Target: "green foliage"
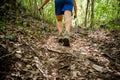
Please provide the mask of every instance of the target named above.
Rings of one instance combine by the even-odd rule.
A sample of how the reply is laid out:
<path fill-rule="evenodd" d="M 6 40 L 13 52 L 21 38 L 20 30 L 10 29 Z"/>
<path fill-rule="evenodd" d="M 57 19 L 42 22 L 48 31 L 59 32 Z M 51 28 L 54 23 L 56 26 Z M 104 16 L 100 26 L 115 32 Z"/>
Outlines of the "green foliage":
<path fill-rule="evenodd" d="M 95 25 L 100 26 L 98 25 L 105 24 L 109 24 L 109 23 L 117 18 L 118 20 L 120 17 L 120 9 L 119 4 L 120 6 L 120 1 L 118 0 L 95 0 L 94 11 L 94 18 L 93 20 Z M 43 16 L 41 17 L 43 18 L 47 21 L 52 22 L 54 24 L 56 23 L 54 7 L 54 0 L 50 0 L 50 2 L 46 5 L 44 6 L 43 10 L 38 11 L 37 7 L 41 5 L 44 0 L 18 0 L 19 3 L 24 7 L 25 7 L 26 11 L 24 14 L 25 15 L 32 15 L 33 17 L 42 18 L 39 16 Z M 83 26 L 84 22 L 86 8 L 87 4 L 86 4 L 88 0 L 75 0 L 77 1 L 78 13 L 78 24 Z M 87 21 L 88 25 L 89 25 L 91 21 L 90 22 L 91 18 L 90 20 L 91 16 L 90 17 L 91 13 L 91 0 L 90 1 L 90 2 L 88 10 Z M 25 26 L 26 26 L 26 23 L 22 23 L 18 21 L 17 20 L 16 24 L 21 24 Z M 8 4 L 7 6 L 9 6 Z"/>
<path fill-rule="evenodd" d="M 28 25 L 29 27 L 28 22 L 23 22 L 23 26 L 26 27 L 28 27 Z"/>
<path fill-rule="evenodd" d="M 15 23 L 16 25 L 21 26 L 23 25 L 23 22 L 18 20 L 16 20 Z"/>
<path fill-rule="evenodd" d="M 7 26 L 6 26 L 4 21 L 0 21 L 0 32 L 3 32 L 8 29 Z"/>
<path fill-rule="evenodd" d="M 51 0 L 45 7 L 44 5 L 44 9 L 39 11 L 38 11 L 37 7 L 41 5 L 42 1 L 40 0 L 21 0 L 19 3 L 24 7 L 26 8 L 26 12 L 23 14 L 28 15 L 32 15 L 34 17 L 39 17 L 40 19 L 40 15 L 42 15 L 44 19 L 50 22 L 55 23 L 56 20 L 53 18 L 55 18 L 54 11 L 54 0 Z M 16 23 L 19 24 L 19 22 Z M 43 1 L 44 1 L 45 0 L 43 0 Z"/>
<path fill-rule="evenodd" d="M 54 25 L 56 20 L 55 17 L 54 4 L 54 2 L 55 1 L 51 0 L 52 1 L 48 3 L 44 9 L 44 16 L 46 20 L 52 22 Z"/>
<path fill-rule="evenodd" d="M 2 32 L 8 28 L 5 26 L 0 26 L 0 31 Z"/>
<path fill-rule="evenodd" d="M 111 29 L 120 29 L 120 26 L 119 26 L 112 24 L 113 25 L 108 25 L 108 27 L 106 28 Z"/>
<path fill-rule="evenodd" d="M 117 4 L 117 1 L 115 0 L 116 1 L 112 0 L 109 0 L 108 2 L 105 0 L 97 0 L 95 6 L 95 21 L 99 24 L 106 24 L 113 20 L 117 18 L 119 14 L 117 12 L 118 8 L 119 8 Z M 120 17 L 119 16 L 119 18 L 120 18 Z"/>
<path fill-rule="evenodd" d="M 13 41 L 16 41 L 17 40 L 17 36 L 13 35 L 6 34 L 5 36 L 5 40 L 6 39 Z"/>
<path fill-rule="evenodd" d="M 19 20 L 16 20 L 15 23 L 16 25 L 26 27 L 30 27 L 30 24 L 28 22 Z"/>

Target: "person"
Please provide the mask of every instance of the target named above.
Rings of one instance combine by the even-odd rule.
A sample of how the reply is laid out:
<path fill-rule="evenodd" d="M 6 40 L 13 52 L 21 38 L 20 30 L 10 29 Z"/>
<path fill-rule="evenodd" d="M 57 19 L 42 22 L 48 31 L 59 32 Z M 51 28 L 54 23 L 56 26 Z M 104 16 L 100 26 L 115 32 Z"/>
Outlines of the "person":
<path fill-rule="evenodd" d="M 77 11 L 76 0 L 54 0 L 55 6 L 55 12 L 57 21 L 56 24 L 57 27 L 59 32 L 59 42 L 64 42 L 64 44 L 62 45 L 66 46 L 70 46 L 70 41 L 69 43 L 70 39 L 70 30 L 72 26 L 72 11 L 74 7 L 74 16 L 76 19 L 77 15 Z M 45 0 L 42 4 L 42 5 L 38 7 L 38 10 L 42 9 L 50 0 Z M 64 16 L 65 29 L 63 33 L 63 27 L 62 20 Z"/>

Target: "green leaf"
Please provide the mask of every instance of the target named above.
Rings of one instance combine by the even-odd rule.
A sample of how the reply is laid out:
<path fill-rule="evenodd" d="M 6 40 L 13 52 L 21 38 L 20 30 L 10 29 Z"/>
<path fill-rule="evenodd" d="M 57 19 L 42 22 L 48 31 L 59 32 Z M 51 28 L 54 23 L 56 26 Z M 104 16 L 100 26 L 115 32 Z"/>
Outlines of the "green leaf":
<path fill-rule="evenodd" d="M 5 26 L 1 26 L 0 29 L 0 31 L 3 31 L 7 29 L 7 27 Z"/>
<path fill-rule="evenodd" d="M 8 34 L 4 36 L 6 37 L 5 38 L 12 41 L 16 41 L 17 37 L 18 36 Z"/>
<path fill-rule="evenodd" d="M 23 22 L 18 20 L 16 20 L 15 24 L 16 22 L 16 25 L 22 26 L 23 24 Z"/>

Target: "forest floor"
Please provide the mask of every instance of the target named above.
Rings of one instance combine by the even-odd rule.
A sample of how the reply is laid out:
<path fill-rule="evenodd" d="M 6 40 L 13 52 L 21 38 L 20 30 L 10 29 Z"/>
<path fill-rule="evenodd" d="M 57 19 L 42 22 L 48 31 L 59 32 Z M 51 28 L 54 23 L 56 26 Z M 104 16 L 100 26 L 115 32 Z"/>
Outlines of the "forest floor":
<path fill-rule="evenodd" d="M 101 29 L 85 29 L 79 28 L 78 32 L 75 32 L 75 30 L 72 30 L 71 34 L 70 47 L 61 46 L 63 45 L 57 42 L 57 31 L 56 27 L 50 24 L 43 21 L 37 20 L 30 17 L 25 18 L 23 17 L 18 17 L 15 23 L 11 22 L 7 22 L 4 24 L 0 24 L 0 77 L 1 75 L 0 80 L 120 80 L 120 29 L 109 30 Z"/>

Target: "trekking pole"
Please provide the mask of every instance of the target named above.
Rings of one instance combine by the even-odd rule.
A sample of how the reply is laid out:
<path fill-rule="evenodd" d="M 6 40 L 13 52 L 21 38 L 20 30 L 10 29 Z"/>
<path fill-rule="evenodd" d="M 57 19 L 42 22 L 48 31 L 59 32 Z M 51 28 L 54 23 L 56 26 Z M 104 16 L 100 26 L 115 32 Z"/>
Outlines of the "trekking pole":
<path fill-rule="evenodd" d="M 78 31 L 78 20 L 75 16 L 74 18 L 74 24 L 73 22 L 74 26 L 73 27 L 76 34 Z"/>
<path fill-rule="evenodd" d="M 78 30 L 78 19 L 76 18 L 75 23 L 76 29 L 75 31 L 77 34 Z"/>

